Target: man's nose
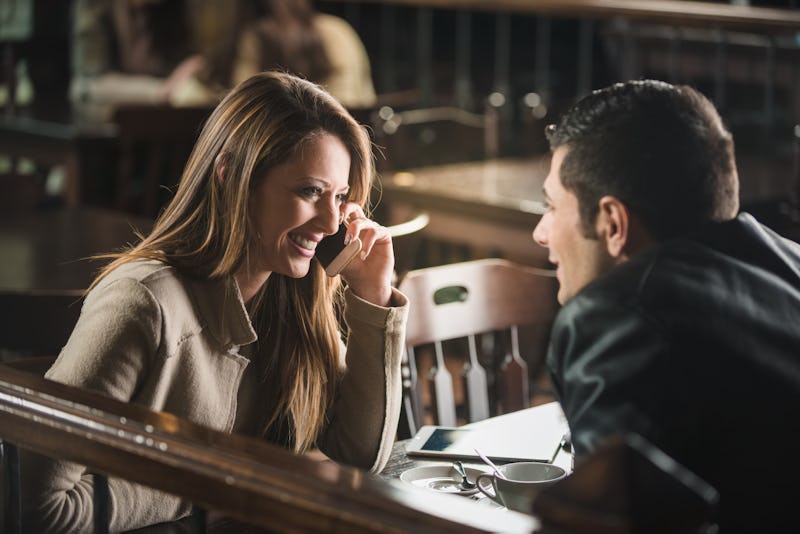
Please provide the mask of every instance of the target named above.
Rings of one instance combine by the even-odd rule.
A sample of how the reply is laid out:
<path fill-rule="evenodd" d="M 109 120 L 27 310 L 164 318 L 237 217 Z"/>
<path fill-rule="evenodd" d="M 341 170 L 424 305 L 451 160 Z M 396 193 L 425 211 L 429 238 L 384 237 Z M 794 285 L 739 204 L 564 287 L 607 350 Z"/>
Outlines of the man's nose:
<path fill-rule="evenodd" d="M 532 233 L 532 237 L 535 242 L 544 247 L 548 247 L 547 232 L 546 226 L 547 226 L 546 220 L 547 214 L 544 214 L 534 228 Z"/>

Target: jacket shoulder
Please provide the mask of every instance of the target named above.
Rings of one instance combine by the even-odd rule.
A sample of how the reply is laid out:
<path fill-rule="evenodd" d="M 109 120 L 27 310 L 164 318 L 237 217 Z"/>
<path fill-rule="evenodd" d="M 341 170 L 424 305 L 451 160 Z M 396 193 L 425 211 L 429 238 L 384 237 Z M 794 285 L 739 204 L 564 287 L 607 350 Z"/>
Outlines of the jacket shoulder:
<path fill-rule="evenodd" d="M 163 324 L 164 341 L 168 347 L 177 346 L 182 339 L 203 329 L 195 299 L 193 285 L 174 268 L 162 262 L 154 260 L 137 260 L 119 266 L 107 275 L 92 292 L 122 292 L 121 298 L 130 293 L 146 293 L 159 309 Z M 168 353 L 173 349 L 168 348 Z"/>

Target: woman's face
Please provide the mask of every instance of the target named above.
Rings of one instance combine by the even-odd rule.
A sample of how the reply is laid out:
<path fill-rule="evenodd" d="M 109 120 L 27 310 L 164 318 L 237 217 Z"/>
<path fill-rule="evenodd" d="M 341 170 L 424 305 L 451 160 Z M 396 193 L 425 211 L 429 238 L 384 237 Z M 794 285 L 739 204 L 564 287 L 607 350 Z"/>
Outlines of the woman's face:
<path fill-rule="evenodd" d="M 348 197 L 349 187 L 350 155 L 342 141 L 332 134 L 324 133 L 315 136 L 307 141 L 290 160 L 269 170 L 252 192 L 250 203 L 250 213 L 256 233 L 250 256 L 250 276 L 274 272 L 296 278 L 305 276 L 308 272 L 317 245 L 322 238 L 337 231 L 341 216 L 341 207 Z"/>

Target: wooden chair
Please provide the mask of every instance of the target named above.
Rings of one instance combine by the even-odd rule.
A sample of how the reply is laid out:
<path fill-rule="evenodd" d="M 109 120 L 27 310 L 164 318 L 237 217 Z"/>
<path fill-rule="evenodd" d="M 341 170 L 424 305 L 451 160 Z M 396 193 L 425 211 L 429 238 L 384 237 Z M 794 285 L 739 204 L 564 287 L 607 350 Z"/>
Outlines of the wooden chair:
<path fill-rule="evenodd" d="M 412 109 L 398 111 L 385 107 L 374 113 L 371 120 L 374 131 L 375 143 L 381 148 L 384 158 L 379 160 L 380 170 L 397 170 L 425 166 L 494 158 L 498 156 L 499 146 L 498 114 L 496 109 L 488 105 L 485 113 L 475 113 L 453 107 L 439 107 Z"/>
<path fill-rule="evenodd" d="M 169 189 L 177 185 L 186 162 L 203 124 L 212 111 L 211 107 L 189 107 L 183 108 L 166 105 L 130 105 L 118 107 L 112 117 L 118 128 L 119 146 L 119 160 L 116 179 L 115 204 L 117 208 L 148 216 L 156 215 L 169 196 Z"/>
<path fill-rule="evenodd" d="M 553 272 L 524 266 L 497 259 L 483 259 L 409 271 L 397 287 L 410 298 L 411 306 L 406 335 L 407 348 L 403 371 L 404 381 L 403 416 L 398 434 L 400 439 L 412 436 L 423 423 L 453 426 L 528 407 L 530 402 L 529 365 L 541 362 L 551 323 L 558 308 L 556 280 Z M 523 326 L 540 335 L 533 354 L 528 353 L 527 361 L 521 356 L 519 334 Z M 430 372 L 426 371 L 422 359 L 431 359 Z"/>

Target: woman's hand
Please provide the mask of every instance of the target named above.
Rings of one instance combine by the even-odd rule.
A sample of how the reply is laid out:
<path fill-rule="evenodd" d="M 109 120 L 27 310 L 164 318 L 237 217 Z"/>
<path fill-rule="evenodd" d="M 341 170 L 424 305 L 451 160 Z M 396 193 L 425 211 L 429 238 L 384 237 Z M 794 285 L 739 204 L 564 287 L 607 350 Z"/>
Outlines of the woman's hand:
<path fill-rule="evenodd" d="M 170 101 L 173 96 L 191 79 L 196 77 L 206 66 L 206 61 L 202 55 L 196 54 L 185 59 L 177 66 L 172 71 L 165 81 L 162 87 L 162 96 L 165 101 Z"/>
<path fill-rule="evenodd" d="M 345 241 L 349 243 L 353 238 L 359 238 L 362 243 L 361 253 L 340 273 L 352 291 L 361 298 L 380 306 L 388 306 L 391 298 L 391 282 L 393 278 L 394 260 L 392 241 L 388 229 L 365 217 L 362 209 L 356 203 L 348 203 L 343 206 L 344 223 L 347 227 L 347 234 Z"/>

